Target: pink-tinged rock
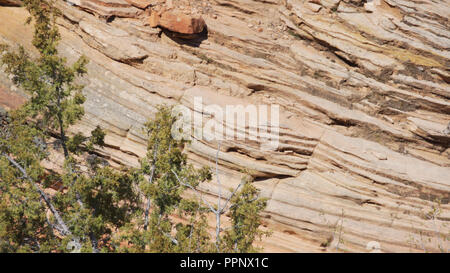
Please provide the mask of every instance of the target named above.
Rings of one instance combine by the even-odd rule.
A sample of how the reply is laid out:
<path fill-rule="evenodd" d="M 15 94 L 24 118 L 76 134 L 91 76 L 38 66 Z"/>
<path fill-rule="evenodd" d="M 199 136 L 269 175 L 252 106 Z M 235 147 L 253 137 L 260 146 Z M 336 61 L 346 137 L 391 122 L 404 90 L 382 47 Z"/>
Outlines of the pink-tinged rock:
<path fill-rule="evenodd" d="M 108 17 L 113 16 L 129 18 L 135 18 L 140 15 L 143 11 L 133 6 L 124 0 L 81 0 L 76 2 L 79 7 L 85 10 L 89 10 L 102 17 Z"/>
<path fill-rule="evenodd" d="M 171 31 L 180 33 L 185 34 L 192 34 L 201 33 L 204 29 L 206 24 L 202 17 L 200 16 L 187 15 L 180 12 L 172 11 L 166 11 L 159 15 L 158 25 L 162 27 Z"/>
<path fill-rule="evenodd" d="M 124 0 L 126 1 L 133 6 L 134 6 L 141 9 L 145 9 L 153 4 L 154 4 L 158 1 L 152 0 Z"/>
<path fill-rule="evenodd" d="M 20 0 L 0 0 L 0 6 L 21 6 L 22 4 Z"/>
<path fill-rule="evenodd" d="M 160 17 L 158 13 L 154 11 L 152 11 L 150 16 L 148 20 L 149 25 L 153 28 L 157 27 L 159 24 L 159 19 Z"/>

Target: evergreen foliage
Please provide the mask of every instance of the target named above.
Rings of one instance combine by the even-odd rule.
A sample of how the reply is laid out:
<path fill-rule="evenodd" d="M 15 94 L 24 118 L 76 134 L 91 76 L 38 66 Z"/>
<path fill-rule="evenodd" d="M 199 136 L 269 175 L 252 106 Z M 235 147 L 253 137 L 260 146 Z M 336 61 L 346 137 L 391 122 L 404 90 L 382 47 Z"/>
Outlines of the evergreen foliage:
<path fill-rule="evenodd" d="M 34 25 L 33 44 L 40 56 L 33 58 L 21 47 L 14 52 L 6 46 L 0 46 L 1 60 L 14 83 L 28 93 L 29 99 L 23 106 L 0 117 L 0 252 L 223 252 L 253 252 L 259 250 L 252 245 L 257 238 L 268 234 L 261 231 L 259 213 L 266 207 L 266 201 L 259 198 L 257 189 L 247 179 L 241 191 L 230 194 L 230 210 L 232 226 L 229 230 L 218 229 L 220 234 L 213 240 L 208 224 L 208 218 L 213 213 L 220 216 L 225 213 L 226 208 L 214 209 L 196 194 L 199 185 L 212 179 L 211 169 L 205 167 L 198 169 L 189 164 L 183 150 L 186 143 L 171 138 L 171 128 L 175 121 L 170 106 L 160 106 L 154 118 L 144 125 L 148 138 L 148 150 L 138 169 L 113 169 L 95 153 L 96 148 L 103 148 L 105 133 L 99 126 L 86 136 L 82 132 L 68 133 L 70 126 L 81 120 L 84 114 L 83 104 L 86 99 L 82 92 L 83 86 L 78 84 L 79 78 L 86 75 L 88 60 L 82 56 L 71 66 L 58 53 L 58 43 L 61 39 L 56 22 L 59 12 L 52 1 L 24 0 L 24 5 L 31 15 L 27 22 Z M 64 162 L 59 170 L 47 170 L 42 162 L 51 160 L 50 155 L 54 152 L 64 154 Z"/>

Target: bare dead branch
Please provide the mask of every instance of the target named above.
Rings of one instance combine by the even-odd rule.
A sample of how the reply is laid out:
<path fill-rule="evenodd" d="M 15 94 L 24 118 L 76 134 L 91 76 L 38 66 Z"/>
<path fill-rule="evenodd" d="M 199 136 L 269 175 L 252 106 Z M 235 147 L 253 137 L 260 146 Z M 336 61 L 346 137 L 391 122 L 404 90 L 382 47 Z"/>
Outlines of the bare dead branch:
<path fill-rule="evenodd" d="M 73 235 L 62 218 L 59 213 L 56 209 L 51 202 L 49 198 L 36 182 L 33 181 L 28 175 L 25 169 L 11 157 L 3 152 L 3 156 L 8 159 L 8 161 L 22 173 L 23 177 L 24 177 L 34 186 L 36 190 L 40 195 L 40 196 L 44 201 L 54 216 L 58 224 L 58 226 L 57 231 L 61 233 L 63 236 L 71 236 Z M 75 245 L 81 249 L 81 245 L 78 239 L 79 238 L 74 238 L 74 241 Z"/>

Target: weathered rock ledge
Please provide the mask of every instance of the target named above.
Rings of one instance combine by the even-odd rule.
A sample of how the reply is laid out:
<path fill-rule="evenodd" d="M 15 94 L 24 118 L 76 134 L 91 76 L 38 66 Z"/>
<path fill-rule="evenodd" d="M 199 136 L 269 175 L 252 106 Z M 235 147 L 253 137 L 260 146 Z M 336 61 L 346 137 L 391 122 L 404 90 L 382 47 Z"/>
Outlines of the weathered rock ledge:
<path fill-rule="evenodd" d="M 449 237 L 450 205 L 450 85 L 450 5 L 445 1 L 419 3 L 401 0 L 364 1 L 352 0 L 254 0 L 171 1 L 105 0 L 69 0 L 58 2 L 65 18 L 60 21 L 62 36 L 61 52 L 71 61 L 83 54 L 89 58 L 89 77 L 85 79 L 87 100 L 85 120 L 74 129 L 87 131 L 99 124 L 108 130 L 107 147 L 100 152 L 114 164 L 136 165 L 139 156 L 145 155 L 145 139 L 140 129 L 145 120 L 153 115 L 157 104 L 182 104 L 193 109 L 193 97 L 202 96 L 204 105 L 249 104 L 279 104 L 281 111 L 280 147 L 274 150 L 263 151 L 258 141 L 224 141 L 219 159 L 222 182 L 231 187 L 239 183 L 241 169 L 248 169 L 255 177 L 255 183 L 270 200 L 265 215 L 265 224 L 275 232 L 264 244 L 266 251 L 334 251 L 337 243 L 336 227 L 342 225 L 342 241 L 339 248 L 348 251 L 365 251 L 368 241 L 378 241 L 385 252 L 422 251 L 439 251 L 436 230 Z M 188 11 L 184 15 L 199 14 L 204 20 L 207 30 L 201 37 L 175 37 L 163 29 L 150 27 L 149 18 L 162 5 Z M 22 24 L 27 16 L 23 8 L 0 7 L 0 42 L 30 45 L 31 31 Z M 189 156 L 193 163 L 208 164 L 214 157 L 218 143 L 201 141 L 189 146 Z M 6 96 L 22 101 L 22 93 L 9 82 L 7 75 L 0 74 L 0 104 L 6 108 L 15 106 Z M 428 217 L 436 199 L 440 199 L 442 213 L 434 220 Z M 203 189 L 211 199 L 216 197 L 217 184 L 211 183 Z M 212 117 L 204 114 L 205 122 Z"/>

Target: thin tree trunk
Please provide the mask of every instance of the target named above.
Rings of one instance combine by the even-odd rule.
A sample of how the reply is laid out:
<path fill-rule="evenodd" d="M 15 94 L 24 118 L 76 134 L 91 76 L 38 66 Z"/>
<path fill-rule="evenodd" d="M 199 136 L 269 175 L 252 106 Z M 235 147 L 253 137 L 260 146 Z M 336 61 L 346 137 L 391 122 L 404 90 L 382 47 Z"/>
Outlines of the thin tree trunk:
<path fill-rule="evenodd" d="M 91 232 L 90 231 L 89 235 L 91 242 L 93 250 L 91 251 L 94 253 L 99 253 L 98 246 L 98 242 L 93 233 Z"/>
<path fill-rule="evenodd" d="M 63 122 L 61 110 L 61 102 L 60 97 L 58 94 L 57 102 L 58 112 L 57 116 L 59 125 L 61 141 L 65 159 L 69 161 L 69 153 L 66 142 L 66 137 Z M 95 237 L 91 232 L 89 235 L 90 236 L 93 250 L 93 252 L 98 252 L 96 247 L 96 243 L 97 241 Z M 80 194 L 76 191 L 75 194 L 76 199 L 81 208 L 84 208 L 84 203 L 82 202 Z M 68 166 L 69 170 L 69 174 L 72 175 L 74 171 L 73 170 L 71 163 L 69 163 Z M 60 92 L 57 93 L 60 94 Z"/>
<path fill-rule="evenodd" d="M 153 179 L 156 166 L 156 159 L 158 146 L 159 145 L 155 144 L 153 152 L 153 158 L 151 174 L 149 181 L 150 186 L 153 182 Z M 145 210 L 144 230 L 147 230 L 149 221 L 149 212 L 151 204 L 151 197 L 149 194 L 147 197 L 147 204 Z"/>
<path fill-rule="evenodd" d="M 196 194 L 200 196 L 202 202 L 208 206 L 210 211 L 216 216 L 216 240 L 215 244 L 218 252 L 221 252 L 220 246 L 221 218 L 220 220 L 221 215 L 225 213 L 227 209 L 228 204 L 232 198 L 237 192 L 243 183 L 240 183 L 230 195 L 222 208 L 221 204 L 221 200 L 222 196 L 221 189 L 221 184 L 219 175 L 218 170 L 218 157 L 220 150 L 220 142 L 218 148 L 216 155 L 216 174 L 218 182 L 219 188 L 219 194 L 218 205 L 217 209 L 214 209 L 203 197 L 196 188 L 191 185 L 180 180 L 176 172 L 172 170 L 172 172 L 181 185 L 183 185 L 193 190 Z"/>
<path fill-rule="evenodd" d="M 149 194 L 147 197 L 147 204 L 145 210 L 145 211 L 144 230 L 147 230 L 149 222 L 149 212 L 151 205 L 151 197 Z M 155 170 L 155 166 L 153 165 L 152 169 L 152 173 L 151 176 L 149 180 L 149 184 L 152 184 L 153 180 L 154 170 Z"/>
<path fill-rule="evenodd" d="M 219 253 L 221 252 L 220 249 L 220 238 L 221 224 L 220 217 L 222 212 L 221 203 L 221 197 L 222 199 L 221 192 L 221 184 L 218 171 L 218 158 L 220 150 L 220 143 L 219 141 L 216 156 L 216 163 L 215 161 L 216 169 L 216 175 L 219 188 L 218 205 L 216 213 L 215 211 L 216 217 L 216 247 Z"/>
<path fill-rule="evenodd" d="M 62 218 L 59 213 L 53 205 L 48 197 L 45 193 L 45 192 L 41 190 L 37 183 L 32 180 L 28 175 L 26 171 L 23 167 L 7 154 L 3 154 L 8 160 L 8 161 L 12 164 L 22 173 L 23 177 L 29 181 L 34 187 L 46 204 L 54 216 L 56 220 L 59 227 L 61 227 L 57 230 L 59 231 L 65 236 L 71 236 L 73 235 Z M 78 239 L 74 238 L 75 247 L 81 249 L 81 245 Z"/>

